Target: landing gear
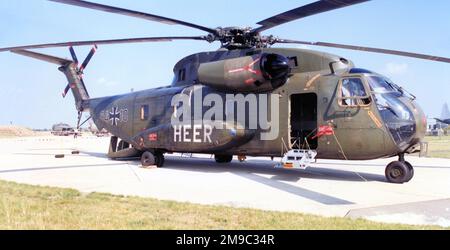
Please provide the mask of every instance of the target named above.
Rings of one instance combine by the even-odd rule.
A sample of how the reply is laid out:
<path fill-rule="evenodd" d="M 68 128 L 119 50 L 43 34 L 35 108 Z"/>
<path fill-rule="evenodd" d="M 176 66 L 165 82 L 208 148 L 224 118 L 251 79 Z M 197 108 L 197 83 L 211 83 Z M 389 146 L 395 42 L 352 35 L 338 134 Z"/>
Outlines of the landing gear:
<path fill-rule="evenodd" d="M 402 154 L 400 155 L 399 156 L 399 161 L 396 161 L 389 163 L 385 170 L 385 175 L 388 181 L 392 183 L 402 184 L 403 183 L 408 182 L 413 178 L 414 174 L 414 170 L 412 165 L 408 162 L 404 160 L 404 155 Z"/>
<path fill-rule="evenodd" d="M 148 151 L 146 151 L 142 154 L 141 159 L 141 163 L 143 167 L 147 167 L 155 165 L 158 167 L 162 167 L 164 163 L 165 159 L 163 153 L 161 152 L 155 152 L 155 153 Z"/>
<path fill-rule="evenodd" d="M 141 157 L 141 163 L 143 167 L 148 167 L 154 165 L 156 165 L 156 158 L 154 154 L 151 152 L 147 151 L 143 153 Z"/>
<path fill-rule="evenodd" d="M 163 166 L 165 161 L 164 154 L 160 152 L 158 152 L 155 154 L 156 160 L 156 165 L 157 167 L 161 167 Z"/>
<path fill-rule="evenodd" d="M 215 157 L 215 161 L 218 163 L 228 163 L 232 161 L 233 157 L 233 155 L 220 155 L 216 154 Z"/>
<path fill-rule="evenodd" d="M 405 181 L 406 182 L 408 182 L 412 179 L 414 175 L 414 169 L 413 167 L 409 162 L 405 161 L 404 163 L 406 164 L 409 170 L 409 174 Z"/>
<path fill-rule="evenodd" d="M 246 160 L 246 156 L 244 155 L 238 155 L 238 158 L 239 162 L 245 162 Z"/>

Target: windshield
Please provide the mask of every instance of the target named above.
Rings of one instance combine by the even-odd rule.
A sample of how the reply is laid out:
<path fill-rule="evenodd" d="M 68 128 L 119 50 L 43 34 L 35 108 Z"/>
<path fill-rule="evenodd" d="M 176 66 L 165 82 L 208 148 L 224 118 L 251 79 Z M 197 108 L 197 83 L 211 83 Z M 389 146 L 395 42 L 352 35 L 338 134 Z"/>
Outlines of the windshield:
<path fill-rule="evenodd" d="M 408 144 L 414 135 L 416 131 L 416 126 L 415 119 L 413 114 L 410 110 L 398 97 L 395 93 L 392 92 L 388 93 L 382 93 L 373 95 L 379 111 L 382 118 L 396 143 L 400 146 Z"/>
<path fill-rule="evenodd" d="M 372 91 L 379 93 L 393 92 L 397 92 L 401 93 L 401 92 L 397 86 L 389 79 L 385 77 L 379 76 L 369 76 L 368 78 L 370 87 Z"/>
<path fill-rule="evenodd" d="M 415 118 L 412 112 L 404 102 L 404 97 L 409 97 L 413 99 L 416 98 L 410 94 L 387 78 L 380 75 L 370 75 L 366 77 L 372 92 L 372 96 L 379 112 L 385 124 L 398 146 L 403 147 L 407 145 L 413 138 L 416 132 L 416 125 Z"/>

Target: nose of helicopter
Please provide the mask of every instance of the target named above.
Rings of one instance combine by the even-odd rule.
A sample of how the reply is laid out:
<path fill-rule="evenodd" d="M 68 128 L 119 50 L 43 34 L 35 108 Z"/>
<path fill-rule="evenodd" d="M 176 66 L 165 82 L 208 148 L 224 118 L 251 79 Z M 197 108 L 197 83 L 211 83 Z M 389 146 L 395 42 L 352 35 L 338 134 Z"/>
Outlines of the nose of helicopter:
<path fill-rule="evenodd" d="M 390 133 L 391 137 L 398 148 L 398 152 L 401 153 L 412 150 L 421 142 L 422 142 L 426 132 L 427 123 L 425 114 L 417 103 L 411 98 L 407 96 L 400 96 L 399 93 L 388 93 L 386 94 L 376 95 L 376 99 L 380 112 L 382 118 L 385 123 L 387 128 Z"/>
<path fill-rule="evenodd" d="M 413 101 L 411 101 L 412 111 L 414 115 L 416 124 L 416 132 L 414 140 L 415 139 L 419 141 L 417 142 L 421 142 L 425 136 L 427 128 L 427 119 L 425 114 L 419 105 Z"/>
<path fill-rule="evenodd" d="M 411 137 L 409 143 L 408 142 L 405 150 L 409 151 L 417 149 L 418 144 L 422 142 L 425 136 L 427 128 L 427 119 L 425 114 L 422 109 L 414 100 L 408 99 L 404 99 L 403 101 L 410 111 L 412 113 L 415 125 L 415 131 L 413 135 Z"/>

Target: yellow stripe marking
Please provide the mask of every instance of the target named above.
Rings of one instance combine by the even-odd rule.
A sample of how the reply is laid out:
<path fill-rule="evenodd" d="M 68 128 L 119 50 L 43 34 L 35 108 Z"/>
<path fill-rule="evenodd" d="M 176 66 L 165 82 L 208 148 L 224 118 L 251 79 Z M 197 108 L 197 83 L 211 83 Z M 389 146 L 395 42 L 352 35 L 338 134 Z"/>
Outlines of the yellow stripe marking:
<path fill-rule="evenodd" d="M 371 112 L 369 109 L 368 114 L 370 117 L 374 122 L 378 128 L 381 128 L 382 127 L 382 123 L 380 121 L 375 115 L 372 111 Z"/>
<path fill-rule="evenodd" d="M 311 87 L 311 86 L 314 82 L 315 81 L 322 75 L 320 74 L 315 75 L 313 78 L 311 78 L 306 84 L 306 88 L 304 89 L 307 89 Z"/>

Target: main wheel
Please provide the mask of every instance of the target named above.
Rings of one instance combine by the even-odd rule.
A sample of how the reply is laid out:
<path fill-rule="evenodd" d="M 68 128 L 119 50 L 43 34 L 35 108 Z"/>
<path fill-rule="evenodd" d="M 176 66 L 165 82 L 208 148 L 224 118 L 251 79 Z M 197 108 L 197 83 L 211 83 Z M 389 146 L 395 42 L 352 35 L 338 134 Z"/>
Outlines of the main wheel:
<path fill-rule="evenodd" d="M 409 170 L 409 173 L 406 179 L 405 178 L 405 182 L 408 182 L 413 178 L 414 174 L 414 170 L 413 166 L 408 162 L 406 161 L 403 163 L 405 163 Z"/>
<path fill-rule="evenodd" d="M 141 157 L 141 163 L 143 167 L 147 167 L 149 166 L 156 165 L 156 158 L 154 154 L 148 151 L 147 151 L 143 153 Z"/>
<path fill-rule="evenodd" d="M 215 157 L 215 161 L 218 163 L 228 163 L 232 161 L 233 157 L 233 155 L 217 155 L 216 153 Z"/>
<path fill-rule="evenodd" d="M 398 161 L 394 161 L 389 164 L 388 165 L 385 170 L 385 175 L 388 181 L 392 183 L 396 183 L 400 184 L 406 182 L 407 182 L 408 177 L 411 175 L 410 170 L 406 163 Z"/>
<path fill-rule="evenodd" d="M 157 167 L 161 167 L 163 166 L 165 161 L 164 154 L 159 152 L 155 154 L 156 160 L 156 165 Z"/>

